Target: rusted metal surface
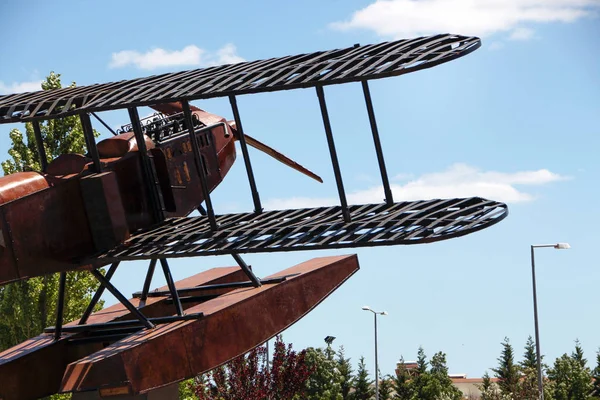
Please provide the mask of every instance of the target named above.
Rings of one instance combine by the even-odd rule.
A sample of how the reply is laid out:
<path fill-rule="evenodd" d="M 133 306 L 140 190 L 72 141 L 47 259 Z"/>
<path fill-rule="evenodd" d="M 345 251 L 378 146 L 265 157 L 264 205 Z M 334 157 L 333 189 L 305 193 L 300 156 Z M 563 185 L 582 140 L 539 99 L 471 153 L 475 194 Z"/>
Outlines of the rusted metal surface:
<path fill-rule="evenodd" d="M 101 342 L 92 342 L 73 344 L 75 340 L 87 338 L 88 333 L 64 333 L 61 339 L 57 341 L 53 340 L 52 334 L 43 334 L 28 340 L 12 348 L 0 353 L 0 399 L 7 400 L 20 400 L 35 399 L 53 394 L 59 391 L 64 372 L 69 364 L 103 349 L 108 344 Z M 237 267 L 224 267 L 209 270 L 177 282 L 176 287 L 191 287 L 209 284 L 221 284 L 235 282 L 245 279 L 245 274 Z M 117 304 L 93 314 L 89 317 L 88 324 L 98 324 L 126 320 L 132 318 L 129 312 L 122 304 Z M 141 309 L 148 317 L 157 317 L 171 314 L 174 310 L 166 296 L 149 298 Z M 230 288 L 222 288 L 202 293 L 208 295 L 219 295 L 234 290 Z M 189 309 L 200 301 L 183 302 L 184 309 Z M 139 299 L 133 298 L 130 302 L 139 307 Z M 64 326 L 66 327 L 77 325 L 77 320 Z M 166 286 L 156 290 L 167 290 Z M 35 377 L 35 384 L 32 384 L 32 377 Z"/>
<path fill-rule="evenodd" d="M 137 145 L 129 131 L 100 142 L 98 148 L 104 173 L 95 176 L 90 158 L 72 154 L 61 155 L 47 166 L 48 175 L 35 172 L 22 172 L 0 178 L 0 216 L 2 228 L 0 235 L 0 285 L 11 281 L 79 268 L 87 264 L 81 261 L 123 242 L 131 232 L 149 227 L 153 224 L 152 205 L 144 185 L 144 174 Z M 204 200 L 194 156 L 189 138 L 180 135 L 156 145 L 149 137 L 144 136 L 158 177 L 158 181 L 165 205 L 165 215 L 169 217 L 185 216 L 197 208 Z M 234 136 L 224 119 L 194 107 L 195 117 L 205 125 L 215 121 L 223 124 L 197 134 L 207 174 L 209 192 L 215 189 L 221 182 L 235 160 Z"/>
<path fill-rule="evenodd" d="M 359 268 L 357 256 L 353 255 L 312 259 L 271 276 L 290 276 L 280 283 L 233 290 L 225 295 L 206 301 L 188 309 L 187 313 L 203 313 L 204 317 L 197 320 L 173 323 L 159 326 L 154 329 L 140 331 L 68 366 L 62 385 L 62 391 L 79 391 L 95 389 L 101 387 L 129 387 L 131 393 L 141 393 L 179 381 L 209 370 L 259 345 L 296 322 L 330 294 Z"/>

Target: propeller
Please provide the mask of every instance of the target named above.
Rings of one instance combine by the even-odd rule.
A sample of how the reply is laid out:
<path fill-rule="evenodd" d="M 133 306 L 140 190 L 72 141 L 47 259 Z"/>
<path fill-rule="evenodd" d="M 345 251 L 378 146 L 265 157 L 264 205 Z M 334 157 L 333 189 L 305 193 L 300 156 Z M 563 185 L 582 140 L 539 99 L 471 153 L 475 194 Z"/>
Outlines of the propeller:
<path fill-rule="evenodd" d="M 246 144 L 269 155 L 278 161 L 291 168 L 323 184 L 322 178 L 298 163 L 281 153 L 271 147 L 244 133 Z M 149 106 L 153 109 L 167 115 L 170 115 L 182 112 L 183 110 L 180 102 L 173 102 Z M 210 117 L 209 119 L 213 119 L 213 116 L 217 120 L 221 118 L 213 114 L 210 114 L 190 104 L 190 108 L 192 112 L 200 112 Z M 236 126 L 235 121 L 229 121 L 227 122 L 234 134 L 234 139 L 239 141 L 239 135 Z"/>
<path fill-rule="evenodd" d="M 250 146 L 270 156 L 276 160 L 293 169 L 323 184 L 322 178 L 298 163 L 281 153 L 247 134 L 244 134 L 245 141 Z M 237 129 L 234 121 L 228 121 L 228 123 L 234 132 L 234 139 L 239 140 Z"/>

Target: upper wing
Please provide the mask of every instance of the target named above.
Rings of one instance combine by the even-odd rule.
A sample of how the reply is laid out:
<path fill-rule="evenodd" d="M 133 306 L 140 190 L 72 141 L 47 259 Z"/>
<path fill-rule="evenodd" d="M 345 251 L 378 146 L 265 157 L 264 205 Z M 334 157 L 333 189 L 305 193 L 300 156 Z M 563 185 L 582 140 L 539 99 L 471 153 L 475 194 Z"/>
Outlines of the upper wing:
<path fill-rule="evenodd" d="M 33 119 L 47 119 L 67 116 L 73 114 L 147 105 L 172 101 L 202 99 L 225 96 L 293 89 L 335 84 L 390 77 L 434 66 L 465 55 L 481 46 L 480 38 L 446 34 L 441 35 L 352 47 L 348 48 L 198 69 L 110 83 L 46 91 L 0 96 L 0 123 L 23 122 Z"/>

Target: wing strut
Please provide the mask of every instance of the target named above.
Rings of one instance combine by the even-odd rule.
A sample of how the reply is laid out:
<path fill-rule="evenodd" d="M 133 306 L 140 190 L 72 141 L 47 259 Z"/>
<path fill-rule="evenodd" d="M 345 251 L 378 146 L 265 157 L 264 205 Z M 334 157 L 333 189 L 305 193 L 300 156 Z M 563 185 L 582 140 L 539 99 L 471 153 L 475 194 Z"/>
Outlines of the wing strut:
<path fill-rule="evenodd" d="M 54 340 L 57 341 L 61 338 L 63 325 L 63 320 L 64 304 L 65 296 L 66 276 L 66 272 L 61 272 L 60 274 L 58 300 L 55 330 L 54 333 Z"/>
<path fill-rule="evenodd" d="M 376 152 L 384 190 L 386 204 L 390 205 L 394 204 L 394 202 L 390 186 L 385 163 L 381 144 L 376 120 L 370 92 L 367 80 L 362 80 L 362 86 L 363 90 L 370 124 Z"/>
<path fill-rule="evenodd" d="M 216 221 L 209 190 L 207 180 L 203 158 L 202 158 L 193 122 L 191 109 L 190 108 L 189 102 L 184 100 L 180 102 L 182 106 L 186 124 L 188 126 L 189 134 L 194 154 L 195 162 L 198 173 L 200 177 L 200 181 L 209 221 L 210 222 L 211 230 L 216 231 L 218 227 Z"/>
<path fill-rule="evenodd" d="M 87 308 L 84 312 L 77 325 L 82 325 L 86 324 L 89 317 L 92 313 L 96 305 L 100 299 L 105 290 L 105 286 L 101 285 L 100 286 L 95 293 Z M 120 263 L 119 261 L 113 263 L 107 272 L 105 276 L 108 281 L 111 279 Z"/>
<path fill-rule="evenodd" d="M 106 287 L 109 291 L 114 296 L 136 317 L 146 328 L 150 329 L 154 328 L 155 325 L 138 310 L 132 303 L 97 270 L 92 270 L 91 272 L 101 284 Z"/>
<path fill-rule="evenodd" d="M 160 261 L 165 277 L 169 290 L 171 294 L 172 300 L 175 306 L 176 310 L 178 316 L 183 316 L 183 311 L 178 293 L 170 270 L 168 262 L 166 258 L 161 258 Z"/>
<path fill-rule="evenodd" d="M 232 95 L 229 98 L 233 113 L 239 138 L 240 145 L 242 150 L 245 165 L 252 193 L 252 196 L 254 204 L 254 210 L 257 214 L 263 211 L 253 172 L 250 160 L 245 137 L 237 104 L 236 96 Z"/>
<path fill-rule="evenodd" d="M 148 268 L 141 295 L 139 303 L 139 307 L 144 307 L 147 299 L 155 269 L 157 261 L 157 259 L 151 259 Z"/>
<path fill-rule="evenodd" d="M 233 257 L 236 261 L 240 267 L 246 274 L 255 287 L 259 287 L 262 286 L 261 280 L 254 274 L 251 268 L 251 266 L 247 265 L 243 259 L 236 253 L 231 253 Z"/>
<path fill-rule="evenodd" d="M 319 85 L 315 87 L 319 101 L 322 117 L 326 135 L 333 168 L 342 210 L 344 221 L 348 223 L 351 219 L 349 211 L 340 168 L 334 141 L 329 117 L 326 104 L 323 87 Z"/>

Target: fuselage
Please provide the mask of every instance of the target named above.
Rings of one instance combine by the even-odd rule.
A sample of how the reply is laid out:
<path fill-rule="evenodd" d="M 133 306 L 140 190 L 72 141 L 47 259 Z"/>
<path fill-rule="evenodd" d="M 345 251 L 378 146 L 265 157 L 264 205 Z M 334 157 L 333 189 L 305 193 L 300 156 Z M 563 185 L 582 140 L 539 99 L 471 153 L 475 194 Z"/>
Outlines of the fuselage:
<path fill-rule="evenodd" d="M 63 154 L 49 164 L 45 173 L 33 172 L 21 172 L 0 178 L 0 285 L 13 281 L 60 271 L 98 267 L 86 264 L 86 260 L 123 242 L 136 230 L 149 228 L 156 223 L 149 189 L 144 179 L 142 162 L 133 131 L 124 131 L 97 144 L 102 168 L 101 173 L 94 173 L 92 159 L 79 154 Z M 177 104 L 163 104 L 158 110 L 161 114 L 143 125 L 146 145 L 156 178 L 156 190 L 159 194 L 161 212 L 164 217 L 184 217 L 199 207 L 204 200 L 201 184 L 201 176 L 197 166 L 203 165 L 209 191 L 214 190 L 221 182 L 233 164 L 236 156 L 233 130 L 224 118 L 193 107 L 194 129 L 203 163 L 196 163 L 191 140 Z"/>

